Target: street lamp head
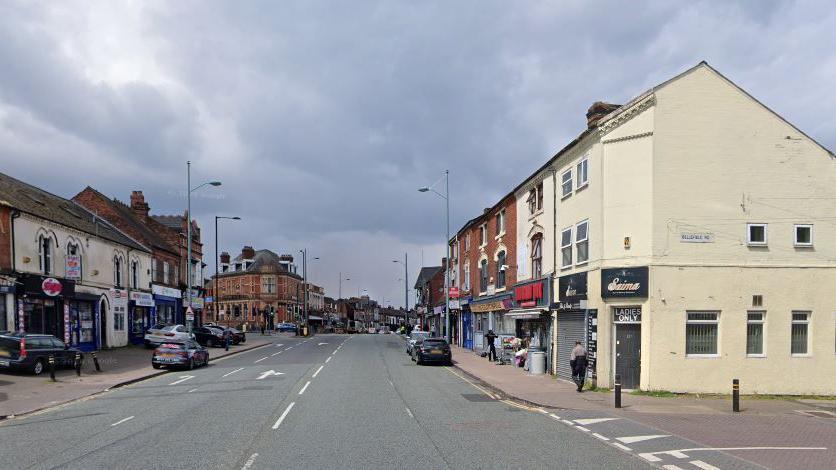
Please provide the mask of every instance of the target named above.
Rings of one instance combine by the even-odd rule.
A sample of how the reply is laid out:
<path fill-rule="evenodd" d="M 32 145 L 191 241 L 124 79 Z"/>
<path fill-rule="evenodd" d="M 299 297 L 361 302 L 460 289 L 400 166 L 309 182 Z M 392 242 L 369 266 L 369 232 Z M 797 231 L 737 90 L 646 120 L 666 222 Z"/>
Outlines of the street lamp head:
<path fill-rule="evenodd" d="M 222 183 L 219 181 L 211 181 L 209 184 L 213 186 L 221 186 Z"/>
<path fill-rule="evenodd" d="M 235 216 L 230 219 L 234 220 L 241 220 L 241 217 Z"/>
<path fill-rule="evenodd" d="M 418 189 L 419 192 L 427 192 L 431 189 L 428 187 L 423 187 Z"/>

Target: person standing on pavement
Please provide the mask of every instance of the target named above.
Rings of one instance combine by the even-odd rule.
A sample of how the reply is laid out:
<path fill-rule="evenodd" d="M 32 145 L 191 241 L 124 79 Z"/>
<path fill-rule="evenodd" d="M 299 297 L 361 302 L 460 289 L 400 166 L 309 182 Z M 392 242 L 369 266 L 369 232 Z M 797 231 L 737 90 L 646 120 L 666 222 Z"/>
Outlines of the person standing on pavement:
<path fill-rule="evenodd" d="M 488 342 L 489 350 L 488 357 L 489 361 L 497 361 L 497 356 L 495 344 L 495 340 L 497 336 L 490 328 L 488 332 L 485 336 L 485 338 Z"/>
<path fill-rule="evenodd" d="M 581 392 L 585 381 L 585 376 L 587 365 L 587 351 L 582 345 L 580 341 L 576 341 L 575 346 L 570 355 L 570 364 L 572 371 L 573 379 L 577 386 L 577 392 Z"/>

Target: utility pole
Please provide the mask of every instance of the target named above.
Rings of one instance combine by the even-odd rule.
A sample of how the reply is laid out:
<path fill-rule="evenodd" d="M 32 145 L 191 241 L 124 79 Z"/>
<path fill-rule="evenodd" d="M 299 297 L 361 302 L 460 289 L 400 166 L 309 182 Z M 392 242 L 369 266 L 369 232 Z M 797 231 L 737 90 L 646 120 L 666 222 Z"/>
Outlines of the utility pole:
<path fill-rule="evenodd" d="M 187 261 L 186 265 L 187 273 L 187 303 L 188 307 L 187 312 L 191 311 L 192 300 L 191 287 L 192 289 L 191 262 L 191 250 L 192 246 L 191 239 L 191 192 L 192 192 L 190 180 L 190 161 L 187 161 L 187 214 L 186 218 L 187 226 Z M 187 330 L 192 331 L 192 324 L 186 318 Z"/>

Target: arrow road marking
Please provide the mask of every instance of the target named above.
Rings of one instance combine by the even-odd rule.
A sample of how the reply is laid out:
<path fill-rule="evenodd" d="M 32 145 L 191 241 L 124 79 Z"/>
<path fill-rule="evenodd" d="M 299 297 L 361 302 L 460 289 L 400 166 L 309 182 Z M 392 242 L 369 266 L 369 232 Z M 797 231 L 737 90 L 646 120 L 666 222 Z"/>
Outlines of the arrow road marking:
<path fill-rule="evenodd" d="M 132 416 L 125 418 L 116 422 L 110 425 L 112 426 L 116 426 L 130 420 L 134 418 L 136 416 Z"/>
<path fill-rule="evenodd" d="M 243 367 L 242 367 L 223 375 L 222 378 L 231 375 L 244 369 Z"/>
<path fill-rule="evenodd" d="M 283 373 L 274 371 L 275 370 L 270 370 L 262 373 L 257 379 L 257 380 L 261 380 L 269 376 L 275 376 L 284 375 Z"/>
<path fill-rule="evenodd" d="M 669 435 L 638 435 L 640 436 L 635 436 L 617 437 L 616 439 L 621 442 L 627 444 L 635 443 L 636 442 L 640 442 L 653 439 L 665 437 L 669 437 Z"/>
<path fill-rule="evenodd" d="M 188 375 L 183 375 L 185 376 L 180 376 L 180 380 L 178 380 L 169 384 L 170 385 L 175 385 L 184 382 L 193 378 L 194 378 L 194 376 Z"/>
<path fill-rule="evenodd" d="M 286 417 L 295 404 L 295 402 L 291 402 L 276 422 L 272 427 L 273 430 L 278 429 L 278 428 Z"/>
<path fill-rule="evenodd" d="M 620 419 L 621 418 L 593 418 L 589 419 L 579 419 L 573 420 L 578 424 L 586 426 L 586 425 L 595 424 L 608 421 Z"/>

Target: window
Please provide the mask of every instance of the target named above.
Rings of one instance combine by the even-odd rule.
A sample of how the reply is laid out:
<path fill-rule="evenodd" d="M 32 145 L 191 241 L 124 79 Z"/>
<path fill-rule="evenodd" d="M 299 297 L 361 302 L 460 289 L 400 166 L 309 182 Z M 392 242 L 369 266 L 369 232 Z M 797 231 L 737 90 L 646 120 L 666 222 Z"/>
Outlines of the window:
<path fill-rule="evenodd" d="M 496 264 L 497 262 L 496 288 L 500 289 L 505 287 L 506 259 L 506 252 L 501 250 L 498 254 Z"/>
<path fill-rule="evenodd" d="M 763 246 L 767 245 L 767 224 L 747 224 L 747 242 L 749 245 L 753 245 L 757 246 L 761 245 Z"/>
<path fill-rule="evenodd" d="M 164 260 L 163 265 L 163 283 L 165 284 L 169 284 L 170 266 L 168 262 Z"/>
<path fill-rule="evenodd" d="M 529 214 L 533 214 L 537 212 L 537 192 L 536 188 L 530 190 L 528 195 L 527 202 L 528 206 Z"/>
<path fill-rule="evenodd" d="M 505 233 L 505 210 L 501 210 L 496 217 L 496 234 L 501 235 Z"/>
<path fill-rule="evenodd" d="M 266 276 L 262 278 L 262 293 L 272 294 L 276 293 L 276 281 L 275 277 L 271 276 Z"/>
<path fill-rule="evenodd" d="M 562 183 L 562 197 L 568 197 L 572 192 L 573 187 L 572 178 L 572 174 L 571 169 L 563 173 L 561 177 Z"/>
<path fill-rule="evenodd" d="M 565 268 L 572 266 L 572 228 L 561 231 L 561 267 Z"/>
<path fill-rule="evenodd" d="M 719 312 L 687 312 L 686 331 L 686 354 L 693 356 L 716 356 L 718 353 L 718 331 L 719 327 L 718 322 Z"/>
<path fill-rule="evenodd" d="M 577 223 L 575 236 L 576 240 L 576 263 L 579 264 L 587 263 L 589 254 L 588 251 L 588 221 L 585 221 L 578 224 Z"/>
<path fill-rule="evenodd" d="M 468 232 L 465 236 L 465 251 L 469 250 L 470 248 L 470 233 Z"/>
<path fill-rule="evenodd" d="M 67 248 L 67 256 L 78 256 L 78 278 L 75 280 L 81 280 L 82 270 L 83 266 L 82 265 L 81 251 L 78 244 L 72 243 L 68 243 Z"/>
<path fill-rule="evenodd" d="M 537 185 L 536 189 L 537 193 L 537 210 L 539 211 L 543 209 L 543 202 L 544 198 L 543 191 L 543 182 L 541 182 Z"/>
<path fill-rule="evenodd" d="M 40 268 L 41 272 L 45 275 L 49 275 L 52 271 L 52 262 L 51 241 L 50 237 L 41 235 L 39 238 L 39 246 Z"/>
<path fill-rule="evenodd" d="M 808 224 L 796 224 L 794 227 L 794 245 L 798 247 L 809 247 L 813 246 L 813 226 Z"/>
<path fill-rule="evenodd" d="M 113 262 L 114 262 L 113 266 L 114 272 L 114 284 L 117 288 L 122 286 L 122 271 L 121 258 L 115 255 Z"/>
<path fill-rule="evenodd" d="M 152 258 L 151 263 L 151 278 L 152 282 L 159 282 L 158 273 L 158 261 L 156 258 Z"/>
<path fill-rule="evenodd" d="M 131 261 L 130 268 L 130 279 L 132 288 L 138 288 L 138 262 L 134 260 L 135 261 Z"/>
<path fill-rule="evenodd" d="M 804 312 L 792 311 L 791 332 L 791 355 L 797 355 L 804 356 L 809 354 L 809 324 L 810 312 Z"/>
<path fill-rule="evenodd" d="M 588 185 L 588 159 L 585 158 L 577 164 L 576 168 L 577 178 L 577 189 L 583 188 Z"/>
<path fill-rule="evenodd" d="M 483 293 L 487 291 L 488 279 L 488 260 L 482 260 L 480 264 L 480 292 Z"/>
<path fill-rule="evenodd" d="M 538 278 L 542 276 L 542 234 L 536 234 L 531 240 L 531 254 L 532 278 Z"/>
<path fill-rule="evenodd" d="M 480 226 L 480 246 L 483 246 L 487 245 L 487 224 L 484 224 Z"/>
<path fill-rule="evenodd" d="M 747 313 L 747 338 L 746 351 L 748 356 L 764 356 L 764 322 L 765 312 L 755 311 L 751 311 Z"/>
<path fill-rule="evenodd" d="M 463 287 L 465 291 L 470 291 L 471 286 L 470 283 L 470 267 L 469 263 L 465 263 L 464 268 L 464 272 Z"/>

